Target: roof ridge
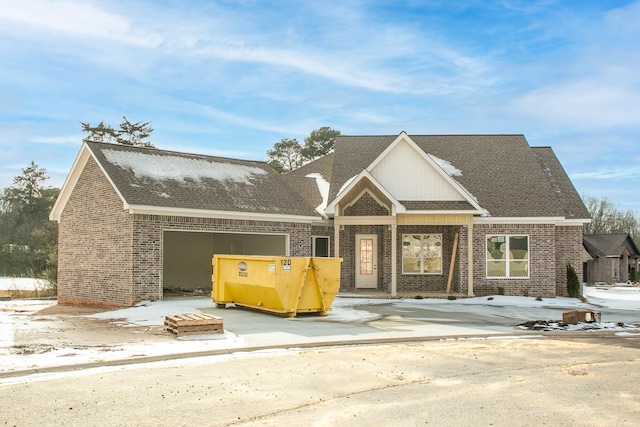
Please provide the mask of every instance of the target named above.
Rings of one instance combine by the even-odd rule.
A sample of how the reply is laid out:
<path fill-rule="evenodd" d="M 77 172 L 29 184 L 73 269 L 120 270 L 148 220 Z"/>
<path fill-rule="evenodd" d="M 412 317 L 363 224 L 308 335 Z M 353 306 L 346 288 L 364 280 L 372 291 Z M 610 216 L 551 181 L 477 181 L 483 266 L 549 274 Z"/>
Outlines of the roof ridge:
<path fill-rule="evenodd" d="M 452 137 L 463 136 L 524 136 L 524 133 L 473 133 L 451 134 L 437 133 L 439 134 L 416 134 L 406 133 L 410 137 L 417 137 L 440 136 L 448 136 Z M 337 137 L 384 137 L 395 138 L 399 135 L 391 134 L 384 134 L 372 135 L 368 134 L 352 135 L 342 134 Z"/>
<path fill-rule="evenodd" d="M 200 157 L 212 159 L 229 160 L 244 162 L 258 163 L 268 165 L 268 162 L 263 160 L 255 160 L 213 155 L 205 154 L 184 152 L 184 151 L 169 150 L 157 147 L 146 147 L 123 144 L 94 141 L 82 141 L 86 143 L 105 146 L 118 147 L 119 149 L 142 151 L 140 152 L 149 151 L 163 152 L 169 154 L 173 154 L 187 157 L 189 156 L 196 157 Z"/>

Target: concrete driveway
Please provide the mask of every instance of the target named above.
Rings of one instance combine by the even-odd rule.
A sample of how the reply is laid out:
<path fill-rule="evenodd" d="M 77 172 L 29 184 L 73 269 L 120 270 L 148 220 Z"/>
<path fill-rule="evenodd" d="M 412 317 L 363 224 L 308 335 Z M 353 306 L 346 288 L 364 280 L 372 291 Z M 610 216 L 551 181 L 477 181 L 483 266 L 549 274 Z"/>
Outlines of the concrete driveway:
<path fill-rule="evenodd" d="M 282 347 L 290 348 L 362 343 L 383 343 L 387 342 L 512 336 L 517 335 L 573 335 L 569 332 L 539 332 L 516 328 L 519 323 L 534 320 L 561 320 L 563 311 L 581 306 L 577 301 L 559 298 L 538 303 L 531 298 L 523 301 L 530 306 L 499 303 L 501 299 L 468 301 L 389 300 L 343 297 L 336 298 L 333 309 L 325 318 L 310 314 L 288 318 L 231 306 L 224 309 L 216 308 L 209 297 L 171 299 L 121 310 L 96 312 L 82 307 L 58 306 L 53 302 L 43 302 L 32 307 L 15 305 L 0 308 L 0 377 L 6 372 L 97 363 L 128 363 L 133 360 L 172 358 L 187 354 L 214 354 Z M 166 315 L 202 312 L 223 317 L 225 334 L 176 337 L 164 329 L 163 322 Z M 613 309 L 602 309 L 602 320 L 615 327 L 618 322 L 640 325 L 640 311 Z M 640 336 L 640 328 L 629 330 L 636 336 Z"/>
<path fill-rule="evenodd" d="M 563 299 L 555 300 L 558 306 L 529 307 L 506 305 L 479 305 L 441 302 L 430 304 L 422 300 L 383 300 L 336 298 L 333 310 L 325 317 L 309 314 L 302 314 L 290 319 L 230 306 L 226 309 L 206 308 L 201 310 L 224 318 L 225 329 L 245 339 L 249 346 L 306 344 L 316 342 L 342 342 L 420 338 L 485 336 L 494 335 L 522 335 L 534 333 L 517 327 L 520 323 L 535 320 L 561 321 L 563 311 L 575 309 L 576 305 L 563 305 Z M 602 322 L 640 325 L 640 311 L 595 308 L 602 312 Z"/>

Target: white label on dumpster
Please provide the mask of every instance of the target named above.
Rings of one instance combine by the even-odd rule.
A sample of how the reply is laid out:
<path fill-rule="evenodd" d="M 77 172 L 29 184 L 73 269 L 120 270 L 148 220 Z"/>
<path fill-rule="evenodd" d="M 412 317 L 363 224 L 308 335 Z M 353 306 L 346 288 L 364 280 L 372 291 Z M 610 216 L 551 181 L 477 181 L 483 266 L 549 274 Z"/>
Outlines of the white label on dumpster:
<path fill-rule="evenodd" d="M 247 268 L 248 270 L 248 266 L 245 262 L 241 262 L 239 263 L 238 264 L 238 273 L 239 277 L 248 277 Z"/>
<path fill-rule="evenodd" d="M 275 272 L 275 263 L 269 263 L 269 271 L 271 272 Z"/>
<path fill-rule="evenodd" d="M 284 272 L 289 272 L 291 269 L 291 259 L 282 259 L 281 262 L 282 268 Z"/>

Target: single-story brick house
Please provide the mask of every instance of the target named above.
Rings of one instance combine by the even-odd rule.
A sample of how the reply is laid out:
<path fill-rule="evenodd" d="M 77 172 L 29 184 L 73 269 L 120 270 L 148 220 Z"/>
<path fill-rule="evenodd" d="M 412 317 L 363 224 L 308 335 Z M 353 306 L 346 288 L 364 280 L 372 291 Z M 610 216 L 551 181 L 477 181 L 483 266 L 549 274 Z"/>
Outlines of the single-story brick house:
<path fill-rule="evenodd" d="M 210 289 L 210 258 L 215 253 L 342 257 L 341 290 L 374 289 L 391 293 L 486 295 L 502 290 L 509 295 L 538 295 L 547 297 L 566 294 L 566 264 L 581 265 L 583 225 L 590 215 L 550 147 L 530 147 L 523 135 L 408 135 L 404 132 L 394 136 L 338 136 L 332 153 L 285 175 L 276 174 L 266 163 L 91 142 L 83 144 L 50 216 L 59 223 L 58 296 L 60 303 L 131 305 L 140 301 L 162 299 L 164 288 Z"/>
<path fill-rule="evenodd" d="M 589 284 L 601 282 L 610 284 L 627 282 L 631 276 L 636 276 L 640 255 L 640 251 L 631 236 L 627 233 L 614 233 L 610 234 L 592 234 L 583 236 L 583 240 L 584 248 L 590 256 L 584 263 L 584 281 Z"/>

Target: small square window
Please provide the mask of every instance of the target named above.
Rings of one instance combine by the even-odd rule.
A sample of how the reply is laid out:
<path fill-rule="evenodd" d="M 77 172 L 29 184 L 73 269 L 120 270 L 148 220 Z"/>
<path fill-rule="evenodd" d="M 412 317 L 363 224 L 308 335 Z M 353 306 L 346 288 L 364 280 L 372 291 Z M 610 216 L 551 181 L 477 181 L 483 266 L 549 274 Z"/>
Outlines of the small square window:
<path fill-rule="evenodd" d="M 317 257 L 329 257 L 330 255 L 329 241 L 329 237 L 317 236 L 312 236 L 312 256 Z"/>

